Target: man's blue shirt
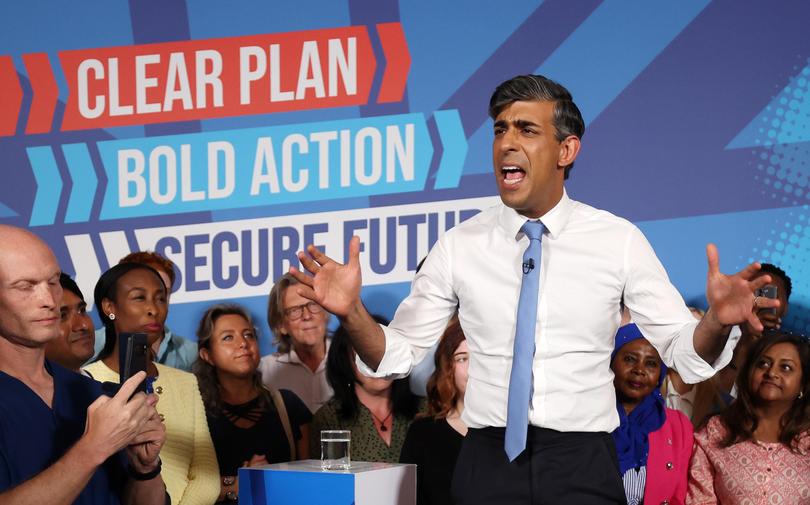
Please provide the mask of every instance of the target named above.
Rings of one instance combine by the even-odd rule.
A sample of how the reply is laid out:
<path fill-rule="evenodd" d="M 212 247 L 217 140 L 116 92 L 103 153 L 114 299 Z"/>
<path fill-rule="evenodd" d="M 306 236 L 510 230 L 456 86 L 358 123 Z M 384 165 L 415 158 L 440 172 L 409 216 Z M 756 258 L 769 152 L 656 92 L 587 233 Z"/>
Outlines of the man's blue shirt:
<path fill-rule="evenodd" d="M 88 406 L 101 394 L 100 383 L 45 360 L 45 367 L 54 379 L 53 408 L 48 407 L 36 393 L 18 379 L 0 371 L 0 492 L 16 486 L 34 477 L 56 462 L 84 433 Z M 85 488 L 74 503 L 84 505 L 118 504 L 127 478 L 125 453 L 119 452 L 99 467 Z"/>

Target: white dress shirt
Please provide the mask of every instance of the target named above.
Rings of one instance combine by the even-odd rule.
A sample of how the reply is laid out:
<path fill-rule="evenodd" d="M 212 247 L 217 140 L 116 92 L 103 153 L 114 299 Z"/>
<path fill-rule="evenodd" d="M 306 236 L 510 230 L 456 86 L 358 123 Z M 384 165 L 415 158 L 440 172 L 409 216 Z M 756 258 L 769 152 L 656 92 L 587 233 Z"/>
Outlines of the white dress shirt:
<path fill-rule="evenodd" d="M 697 324 L 640 230 L 628 221 L 571 199 L 564 193 L 560 202 L 541 219 L 546 228 L 542 241 L 541 282 L 537 315 L 532 404 L 529 411 L 529 424 L 561 431 L 612 432 L 619 424 L 610 358 L 620 320 L 620 301 L 623 296 L 634 320 L 668 365 L 676 368 L 686 383 L 706 380 L 730 360 L 734 342 L 729 341 L 713 367 L 698 356 L 693 347 L 693 333 Z M 400 376 L 408 373 L 441 335 L 458 304 L 460 322 L 467 339 L 470 359 L 463 420 L 469 427 L 503 427 L 506 423 L 508 390 L 522 271 L 522 258 L 530 240 L 519 230 L 527 218 L 501 204 L 482 212 L 445 233 L 434 246 L 414 280 L 410 295 L 401 303 L 390 326 L 383 326 L 387 347 L 376 373 L 357 359 L 363 373 L 376 376 Z"/>

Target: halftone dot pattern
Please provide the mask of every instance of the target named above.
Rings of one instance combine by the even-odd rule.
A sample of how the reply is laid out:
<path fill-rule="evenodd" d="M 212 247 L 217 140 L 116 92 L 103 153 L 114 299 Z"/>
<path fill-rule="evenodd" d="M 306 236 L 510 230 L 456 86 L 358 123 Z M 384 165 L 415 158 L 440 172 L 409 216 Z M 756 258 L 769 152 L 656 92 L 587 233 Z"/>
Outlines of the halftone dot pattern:
<path fill-rule="evenodd" d="M 761 125 L 757 130 L 756 145 L 761 146 L 753 151 L 757 170 L 755 178 L 763 184 L 763 197 L 773 199 L 785 207 L 795 207 L 785 222 L 776 222 L 768 238 L 759 240 L 749 261 L 760 261 L 774 264 L 784 269 L 794 281 L 790 302 L 790 309 L 783 321 L 783 328 L 805 334 L 810 333 L 810 284 L 796 281 L 810 277 L 810 197 L 810 59 L 803 61 L 804 68 L 796 67 L 797 73 L 780 93 L 776 95 L 759 119 Z"/>

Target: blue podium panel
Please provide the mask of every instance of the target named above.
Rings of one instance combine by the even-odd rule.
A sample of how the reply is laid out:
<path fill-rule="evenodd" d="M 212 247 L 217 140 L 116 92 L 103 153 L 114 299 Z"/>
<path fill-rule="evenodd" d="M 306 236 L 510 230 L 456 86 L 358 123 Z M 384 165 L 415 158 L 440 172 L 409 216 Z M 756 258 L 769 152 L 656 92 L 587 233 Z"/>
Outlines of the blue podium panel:
<path fill-rule="evenodd" d="M 239 469 L 239 500 L 242 505 L 416 505 L 416 465 L 358 462 L 352 462 L 352 469 L 344 471 L 323 471 L 318 460 L 299 461 Z"/>

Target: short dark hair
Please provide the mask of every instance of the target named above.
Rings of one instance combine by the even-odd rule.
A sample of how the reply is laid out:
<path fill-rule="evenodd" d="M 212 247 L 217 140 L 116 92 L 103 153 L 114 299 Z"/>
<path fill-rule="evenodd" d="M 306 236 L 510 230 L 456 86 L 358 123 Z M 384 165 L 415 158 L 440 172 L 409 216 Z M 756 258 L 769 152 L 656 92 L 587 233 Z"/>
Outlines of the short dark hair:
<path fill-rule="evenodd" d="M 169 288 L 165 286 L 159 273 L 152 267 L 144 263 L 132 263 L 120 263 L 113 266 L 101 275 L 96 284 L 94 291 L 94 302 L 99 317 L 105 329 L 105 342 L 95 361 L 100 361 L 112 354 L 117 340 L 117 334 L 115 330 L 113 321 L 109 319 L 108 315 L 104 313 L 102 302 L 105 298 L 117 303 L 116 296 L 117 284 L 121 277 L 134 270 L 140 269 L 148 271 L 160 280 L 160 285 L 164 285 L 164 289 L 168 292 Z"/>
<path fill-rule="evenodd" d="M 489 105 L 489 115 L 493 120 L 508 106 L 517 101 L 548 101 L 554 103 L 554 114 L 553 123 L 556 130 L 556 138 L 559 143 L 571 135 L 581 139 L 584 134 L 585 126 L 581 113 L 574 101 L 570 92 L 563 86 L 552 80 L 540 75 L 521 75 L 508 80 L 500 84 L 492 94 Z M 570 171 L 574 164 L 572 163 L 565 167 L 564 179 L 568 179 Z"/>
<path fill-rule="evenodd" d="M 786 273 L 786 272 L 779 267 L 770 263 L 761 263 L 760 268 L 760 272 L 767 273 L 772 277 L 776 276 L 782 279 L 785 285 L 785 290 L 786 300 L 789 300 L 792 290 L 792 282 L 790 278 Z"/>
<path fill-rule="evenodd" d="M 85 301 L 84 297 L 80 289 L 74 280 L 68 275 L 63 272 L 60 275 L 60 284 L 63 289 L 71 292 L 83 301 Z"/>

